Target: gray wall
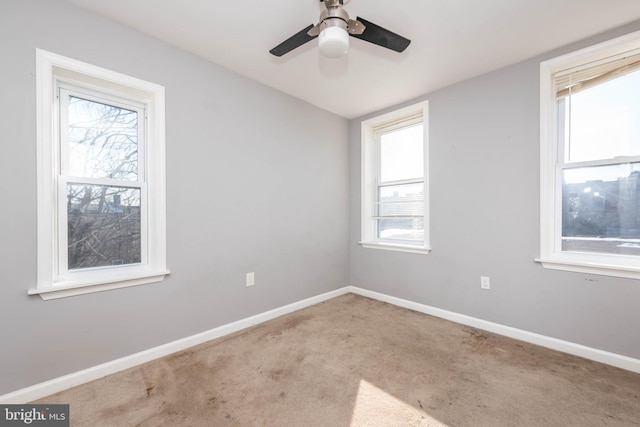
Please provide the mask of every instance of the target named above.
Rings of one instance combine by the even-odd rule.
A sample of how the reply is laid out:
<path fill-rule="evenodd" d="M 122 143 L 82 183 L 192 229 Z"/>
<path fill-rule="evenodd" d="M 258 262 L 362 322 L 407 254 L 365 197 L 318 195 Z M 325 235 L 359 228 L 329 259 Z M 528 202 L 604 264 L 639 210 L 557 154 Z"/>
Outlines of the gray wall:
<path fill-rule="evenodd" d="M 428 255 L 398 253 L 362 248 L 358 245 L 360 225 L 360 151 L 360 122 L 378 113 L 351 122 L 351 284 L 375 291 L 532 332 L 640 359 L 640 343 L 636 331 L 640 321 L 640 281 L 547 270 L 534 262 L 539 250 L 539 67 L 540 61 L 619 35 L 640 29 L 640 22 L 607 34 L 438 91 L 416 99 L 429 101 L 430 145 L 431 232 L 433 252 Z M 491 276 L 491 291 L 480 289 L 480 275 Z"/>
<path fill-rule="evenodd" d="M 0 7 L 0 80 L 4 83 L 0 98 L 0 272 L 0 395 L 118 358 L 347 285 L 349 272 L 348 231 L 348 121 L 314 107 L 59 0 L 2 0 Z M 166 86 L 168 265 L 173 274 L 166 282 L 50 301 L 27 296 L 27 289 L 35 287 L 36 259 L 35 48 L 41 48 Z M 245 272 L 256 272 L 256 286 L 245 288 Z"/>

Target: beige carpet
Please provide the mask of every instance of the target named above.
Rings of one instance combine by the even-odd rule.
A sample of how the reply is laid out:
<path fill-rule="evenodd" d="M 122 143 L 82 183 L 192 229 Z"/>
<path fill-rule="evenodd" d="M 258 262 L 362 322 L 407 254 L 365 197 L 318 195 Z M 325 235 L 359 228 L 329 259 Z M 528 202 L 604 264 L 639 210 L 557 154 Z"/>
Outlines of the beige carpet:
<path fill-rule="evenodd" d="M 467 327 L 355 295 L 348 294 L 237 333 L 43 399 L 39 403 L 70 403 L 72 426 L 473 426 L 640 426 L 640 375 Z"/>

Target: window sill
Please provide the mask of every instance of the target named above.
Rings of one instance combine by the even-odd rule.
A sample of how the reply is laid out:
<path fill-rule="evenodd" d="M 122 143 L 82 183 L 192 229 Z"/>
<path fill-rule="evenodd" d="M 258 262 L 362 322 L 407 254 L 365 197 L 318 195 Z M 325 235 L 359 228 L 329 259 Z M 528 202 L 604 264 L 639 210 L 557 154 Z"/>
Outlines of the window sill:
<path fill-rule="evenodd" d="M 409 245 L 405 245 L 385 243 L 373 242 L 358 242 L 363 248 L 383 250 L 402 252 L 422 254 L 427 254 L 431 252 L 431 248 L 422 247 Z"/>
<path fill-rule="evenodd" d="M 536 258 L 535 261 L 540 263 L 544 268 L 549 269 L 582 273 L 634 279 L 640 279 L 640 267 L 638 267 L 594 261 L 580 261 L 573 259 L 545 258 Z"/>
<path fill-rule="evenodd" d="M 104 291 L 121 288 L 153 283 L 162 281 L 170 273 L 169 269 L 156 272 L 147 272 L 136 275 L 127 276 L 116 279 L 107 279 L 90 283 L 74 284 L 67 282 L 59 283 L 52 286 L 33 289 L 28 290 L 28 295 L 39 295 L 44 300 L 48 300 Z"/>

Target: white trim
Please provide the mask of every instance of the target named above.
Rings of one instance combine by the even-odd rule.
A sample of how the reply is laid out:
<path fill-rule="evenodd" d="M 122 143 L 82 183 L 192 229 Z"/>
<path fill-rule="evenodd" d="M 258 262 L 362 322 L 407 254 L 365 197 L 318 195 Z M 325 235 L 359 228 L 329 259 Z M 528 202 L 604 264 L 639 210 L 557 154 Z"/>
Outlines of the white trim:
<path fill-rule="evenodd" d="M 613 58 L 625 53 L 640 49 L 640 31 L 637 31 L 606 41 L 545 61 L 551 68 L 553 73 L 557 73 L 597 61 L 607 58 Z"/>
<path fill-rule="evenodd" d="M 127 356 L 67 375 L 57 378 L 0 396 L 0 404 L 24 404 L 59 392 L 142 364 L 174 353 L 236 332 L 244 329 L 293 312 L 348 293 L 350 287 L 345 287 L 316 296 L 259 314 L 200 333 Z"/>
<path fill-rule="evenodd" d="M 349 292 L 419 312 L 508 337 L 588 359 L 637 373 L 640 373 L 640 359 L 633 358 L 550 337 L 511 327 L 426 305 L 349 285 Z"/>
<path fill-rule="evenodd" d="M 54 287 L 28 290 L 28 295 L 39 295 L 44 300 L 48 300 L 62 298 L 89 293 L 99 292 L 108 290 L 141 285 L 163 281 L 166 276 L 170 274 L 169 270 L 154 272 L 150 272 L 146 274 L 121 276 L 122 275 L 111 275 L 103 277 L 101 281 L 95 283 L 87 281 L 85 281 L 80 284 L 59 284 Z"/>
<path fill-rule="evenodd" d="M 465 325 L 581 357 L 630 371 L 640 373 L 640 360 L 541 335 L 426 305 L 353 286 L 347 286 L 342 288 L 281 307 L 200 333 L 102 364 L 0 396 L 0 404 L 22 404 L 43 398 L 50 395 L 139 365 L 241 330 L 348 293 L 352 293 Z"/>
<path fill-rule="evenodd" d="M 549 269 L 582 273 L 600 275 L 620 277 L 632 279 L 640 279 L 640 267 L 625 266 L 618 264 L 608 264 L 595 262 L 591 263 L 583 260 L 567 259 L 560 257 L 554 258 L 536 258 L 535 261 L 540 263 L 544 268 Z M 586 257 L 592 254 L 582 254 Z"/>
<path fill-rule="evenodd" d="M 420 246 L 404 245 L 400 244 L 380 243 L 376 242 L 358 242 L 363 248 L 374 249 L 387 250 L 392 251 L 412 253 L 423 254 L 428 254 L 431 250 L 431 248 L 424 247 Z"/>

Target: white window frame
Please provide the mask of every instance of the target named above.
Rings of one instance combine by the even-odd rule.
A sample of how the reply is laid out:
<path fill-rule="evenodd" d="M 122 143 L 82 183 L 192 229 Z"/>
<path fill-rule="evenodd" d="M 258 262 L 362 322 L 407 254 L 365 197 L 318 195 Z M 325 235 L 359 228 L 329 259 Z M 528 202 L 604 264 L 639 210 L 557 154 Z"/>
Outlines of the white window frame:
<path fill-rule="evenodd" d="M 365 248 L 424 254 L 430 253 L 431 249 L 429 241 L 429 180 L 428 167 L 429 163 L 428 125 L 428 100 L 366 120 L 361 123 L 361 240 L 359 244 Z M 423 165 L 424 205 L 424 239 L 422 244 L 411 244 L 377 237 L 376 228 L 376 206 L 380 158 L 378 143 L 375 130 L 387 124 L 391 128 L 394 124 L 419 115 L 423 124 L 423 149 L 424 154 Z"/>
<path fill-rule="evenodd" d="M 588 64 L 606 60 L 640 48 L 640 31 L 542 62 L 540 66 L 540 193 L 540 257 L 536 259 L 544 268 L 617 277 L 640 279 L 640 261 L 638 257 L 592 253 L 561 251 L 562 217 L 562 186 L 559 147 L 560 143 L 557 130 L 558 124 L 557 113 L 556 90 L 553 76 L 558 73 Z M 620 163 L 624 163 L 628 160 L 621 159 Z"/>
<path fill-rule="evenodd" d="M 164 87 L 132 77 L 36 48 L 37 159 L 37 279 L 36 288 L 28 290 L 29 295 L 39 295 L 46 300 L 162 281 L 170 273 L 166 266 L 166 194 L 165 171 L 165 114 Z M 141 189 L 143 202 L 141 217 L 142 227 L 142 263 L 70 271 L 61 263 L 66 263 L 66 224 L 66 186 L 67 178 L 63 173 L 63 161 L 60 122 L 63 118 L 59 107 L 58 94 L 60 89 L 65 90 L 71 89 L 93 96 L 98 95 L 105 99 L 124 100 L 140 112 L 144 111 L 144 129 L 145 141 L 140 158 L 145 160 L 138 169 L 143 175 L 139 183 L 119 181 L 118 186 L 129 186 Z"/>

